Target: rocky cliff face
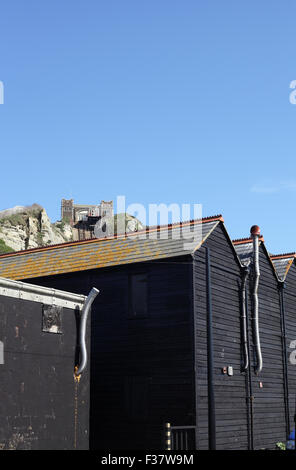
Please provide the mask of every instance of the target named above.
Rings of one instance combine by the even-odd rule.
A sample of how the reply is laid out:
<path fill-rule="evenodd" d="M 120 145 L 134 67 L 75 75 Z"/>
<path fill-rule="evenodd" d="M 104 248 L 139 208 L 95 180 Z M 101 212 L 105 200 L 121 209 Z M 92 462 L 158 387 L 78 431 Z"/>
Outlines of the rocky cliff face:
<path fill-rule="evenodd" d="M 0 254 L 10 252 L 51 245 L 79 239 L 78 229 L 72 227 L 63 221 L 52 223 L 51 222 L 44 208 L 37 204 L 28 207 L 18 206 L 0 212 Z M 106 226 L 102 232 L 94 233 L 86 231 L 86 238 L 91 238 L 95 236 L 99 238 L 123 233 L 136 232 L 143 229 L 143 226 L 139 220 L 128 214 L 117 214 L 109 219 L 105 219 Z"/>
<path fill-rule="evenodd" d="M 15 251 L 61 243 L 72 240 L 73 235 L 71 226 L 62 222 L 51 223 L 49 218 L 44 208 L 36 204 L 28 207 L 18 206 L 4 211 L 0 211 L 0 252 L 4 252 Z"/>

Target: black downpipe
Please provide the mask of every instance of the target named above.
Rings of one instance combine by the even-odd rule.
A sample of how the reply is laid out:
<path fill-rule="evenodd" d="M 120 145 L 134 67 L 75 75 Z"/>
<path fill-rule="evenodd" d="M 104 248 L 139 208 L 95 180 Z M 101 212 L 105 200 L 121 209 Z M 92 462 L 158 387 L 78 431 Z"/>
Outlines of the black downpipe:
<path fill-rule="evenodd" d="M 296 452 L 296 398 L 295 400 L 295 407 L 294 422 L 294 449 Z"/>
<path fill-rule="evenodd" d="M 281 282 L 279 285 L 280 299 L 280 306 L 281 326 L 282 348 L 282 357 L 284 372 L 284 395 L 285 403 L 286 425 L 286 436 L 287 441 L 290 433 L 290 420 L 289 397 L 288 373 L 288 371 L 287 345 L 286 344 L 286 332 L 285 309 L 285 300 L 284 295 L 285 283 Z"/>
<path fill-rule="evenodd" d="M 250 450 L 254 450 L 254 403 L 253 405 L 254 399 L 253 393 L 252 374 L 250 356 L 250 346 L 249 327 L 248 329 L 249 321 L 249 312 L 248 295 L 247 282 L 245 288 L 245 305 L 246 323 L 247 327 L 246 332 L 247 343 L 248 359 L 249 357 L 247 373 L 248 381 L 248 398 L 250 414 L 250 443 L 249 441 Z M 249 271 L 247 268 L 248 273 L 249 275 Z"/>
<path fill-rule="evenodd" d="M 207 364 L 208 386 L 208 434 L 209 450 L 216 450 L 216 428 L 215 405 L 214 380 L 214 364 L 213 343 L 212 320 L 212 303 L 211 280 L 210 248 L 206 247 L 206 266 L 207 288 Z"/>

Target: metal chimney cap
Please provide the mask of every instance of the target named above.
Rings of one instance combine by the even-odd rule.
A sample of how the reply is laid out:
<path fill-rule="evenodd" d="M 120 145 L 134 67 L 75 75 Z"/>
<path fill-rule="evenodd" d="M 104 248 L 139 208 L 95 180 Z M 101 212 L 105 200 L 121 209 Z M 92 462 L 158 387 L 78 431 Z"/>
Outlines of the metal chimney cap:
<path fill-rule="evenodd" d="M 250 230 L 251 235 L 254 236 L 260 236 L 260 227 L 257 225 L 253 225 Z"/>

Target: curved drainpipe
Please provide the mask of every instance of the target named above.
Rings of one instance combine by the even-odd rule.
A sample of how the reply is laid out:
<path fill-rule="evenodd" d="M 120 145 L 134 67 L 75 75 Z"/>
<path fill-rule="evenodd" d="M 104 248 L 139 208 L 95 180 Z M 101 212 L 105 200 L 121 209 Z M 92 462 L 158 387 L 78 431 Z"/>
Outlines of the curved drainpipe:
<path fill-rule="evenodd" d="M 254 339 L 257 359 L 257 363 L 255 369 L 256 376 L 257 374 L 258 376 L 262 369 L 263 365 L 261 349 L 260 341 L 259 328 L 259 310 L 258 291 L 260 274 L 259 261 L 259 244 L 260 228 L 256 225 L 251 228 L 251 233 L 253 241 L 253 247 L 254 269 L 254 275 L 253 298 L 253 302 L 254 314 L 253 318 L 254 324 Z"/>
<path fill-rule="evenodd" d="M 89 311 L 93 302 L 99 293 L 99 290 L 93 287 L 90 292 L 84 303 L 82 310 L 79 328 L 79 337 L 80 359 L 80 363 L 75 369 L 75 375 L 78 376 L 83 372 L 87 364 L 87 354 L 85 337 L 86 331 L 86 324 Z"/>

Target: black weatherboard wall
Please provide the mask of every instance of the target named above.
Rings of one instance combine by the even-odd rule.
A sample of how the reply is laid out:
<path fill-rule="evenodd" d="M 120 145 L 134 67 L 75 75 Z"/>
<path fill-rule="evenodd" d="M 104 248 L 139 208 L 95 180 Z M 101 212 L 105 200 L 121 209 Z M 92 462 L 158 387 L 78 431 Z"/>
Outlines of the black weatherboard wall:
<path fill-rule="evenodd" d="M 197 445 L 199 449 L 208 449 L 208 443 L 207 354 L 207 333 L 206 322 L 207 316 L 206 263 L 205 265 L 206 247 L 210 248 L 211 282 L 213 317 L 214 381 L 216 416 L 216 433 L 217 449 L 248 449 L 248 422 L 247 418 L 245 374 L 241 372 L 241 340 L 240 305 L 241 266 L 234 249 L 222 224 L 211 234 L 206 243 L 194 255 L 194 292 L 196 349 L 195 353 L 197 386 L 196 395 L 197 419 Z M 227 375 L 230 371 L 232 367 L 233 375 Z"/>
<path fill-rule="evenodd" d="M 4 346 L 4 364 L 0 364 L 0 449 L 28 449 L 32 450 L 55 449 L 87 449 L 89 436 L 89 380 L 87 372 L 82 375 L 79 383 L 74 381 L 74 369 L 77 350 L 77 318 L 85 297 L 73 296 L 72 302 L 59 299 L 61 293 L 38 288 L 35 292 L 29 285 L 29 295 L 25 283 L 14 282 L 7 286 L 7 280 L 0 280 L 0 340 Z"/>
<path fill-rule="evenodd" d="M 106 269 L 71 273 L 37 280 L 45 285 L 57 285 L 65 289 L 69 287 L 78 292 L 86 292 L 90 285 L 98 287 L 101 291 L 92 308 L 91 373 L 91 448 L 128 449 L 144 449 L 163 448 L 163 424 L 168 421 L 173 421 L 175 425 L 191 425 L 195 423 L 194 408 L 194 384 L 191 303 L 191 290 L 192 274 L 190 256 L 156 263 L 142 263 Z M 138 302 L 132 294 L 133 288 L 138 282 L 142 283 L 141 292 L 146 291 L 147 303 Z"/>
<path fill-rule="evenodd" d="M 282 298 L 282 313 L 284 325 L 284 336 L 283 341 L 285 349 L 288 381 L 286 393 L 288 397 L 287 404 L 289 416 L 289 431 L 295 428 L 294 417 L 296 413 L 296 366 L 295 362 L 296 336 L 296 269 L 295 254 L 291 254 L 289 255 L 284 255 L 272 256 L 273 263 L 277 271 L 280 281 L 280 286 L 279 293 Z"/>
<path fill-rule="evenodd" d="M 194 423 L 194 403 L 191 332 L 190 275 L 190 261 L 187 257 L 155 263 L 149 263 L 129 266 L 106 272 L 95 271 L 92 275 L 92 281 L 101 286 L 102 296 L 98 303 L 97 321 L 94 322 L 92 356 L 92 401 L 101 404 L 92 408 L 92 443 L 94 447 L 101 446 L 105 439 L 105 446 L 123 448 L 160 448 L 162 444 L 162 427 L 164 422 L 174 419 L 176 424 L 185 425 Z M 102 423 L 103 428 L 96 430 L 97 423 Z"/>

